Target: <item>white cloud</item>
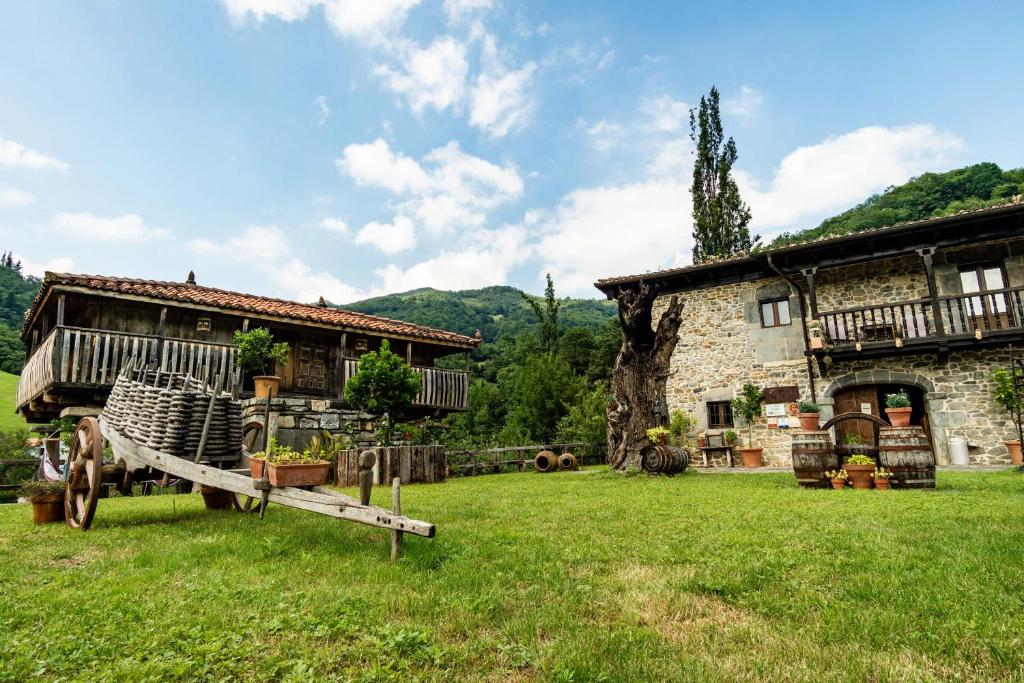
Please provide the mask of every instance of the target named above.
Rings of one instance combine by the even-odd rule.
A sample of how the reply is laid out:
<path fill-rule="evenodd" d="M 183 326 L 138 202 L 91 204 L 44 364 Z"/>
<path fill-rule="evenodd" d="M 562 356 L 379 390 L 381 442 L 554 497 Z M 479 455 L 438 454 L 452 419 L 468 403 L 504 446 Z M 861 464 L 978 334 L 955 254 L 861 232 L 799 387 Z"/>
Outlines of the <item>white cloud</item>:
<path fill-rule="evenodd" d="M 411 220 L 404 216 L 397 216 L 392 223 L 369 222 L 356 235 L 354 241 L 358 244 L 368 244 L 387 254 L 392 254 L 414 248 L 416 244 L 415 226 Z"/>
<path fill-rule="evenodd" d="M 424 287 L 432 287 L 440 289 L 467 289 L 507 283 L 512 268 L 530 258 L 529 248 L 525 241 L 525 231 L 519 227 L 511 226 L 499 229 L 477 231 L 460 242 L 460 248 L 444 251 L 434 257 L 404 269 L 392 264 L 375 271 L 382 281 L 382 291 L 390 292 L 403 291 Z"/>
<path fill-rule="evenodd" d="M 68 163 L 29 148 L 16 142 L 0 137 L 0 165 L 37 169 L 52 169 L 64 172 L 68 171 L 70 167 Z"/>
<path fill-rule="evenodd" d="M 331 111 L 327 103 L 328 99 L 325 95 L 320 95 L 315 97 L 312 103 L 314 107 L 316 107 L 318 113 L 317 124 L 323 126 L 330 117 Z"/>
<path fill-rule="evenodd" d="M 285 233 L 276 225 L 265 226 L 249 225 L 240 233 L 222 241 L 199 239 L 188 242 L 187 246 L 200 255 L 233 261 L 261 271 L 271 283 L 286 296 L 299 301 L 314 302 L 322 296 L 327 300 L 337 303 L 351 302 L 368 296 L 368 292 L 355 288 L 329 273 L 321 271 L 315 271 L 293 253 Z"/>
<path fill-rule="evenodd" d="M 633 273 L 666 266 L 685 258 L 692 247 L 692 227 L 689 182 L 682 178 L 658 178 L 642 182 L 575 190 L 567 195 L 541 222 L 536 252 L 544 257 L 540 272 L 551 272 L 562 293 L 584 296 L 594 296 L 593 282 L 600 277 Z"/>
<path fill-rule="evenodd" d="M 26 206 L 32 204 L 36 201 L 36 197 L 29 192 L 9 186 L 0 186 L 0 207 L 17 207 Z"/>
<path fill-rule="evenodd" d="M 431 233 L 440 234 L 461 227 L 482 225 L 487 211 L 522 196 L 524 181 L 513 166 L 501 166 L 464 152 L 456 142 L 434 149 L 423 157 L 422 163 L 391 150 L 385 140 L 377 139 L 373 143 L 348 145 L 336 165 L 360 185 L 384 188 L 406 201 L 401 208 L 409 215 L 414 215 Z"/>
<path fill-rule="evenodd" d="M 257 22 L 263 22 L 271 17 L 288 23 L 305 19 L 312 8 L 322 6 L 328 23 L 340 36 L 385 45 L 392 35 L 403 23 L 410 9 L 418 4 L 420 0 L 222 0 L 229 17 L 236 23 L 242 23 L 251 17 Z"/>
<path fill-rule="evenodd" d="M 449 24 L 457 24 L 466 18 L 492 9 L 494 5 L 494 0 L 444 0 L 443 6 L 448 18 Z"/>
<path fill-rule="evenodd" d="M 465 96 L 465 82 L 469 66 L 466 57 L 466 46 L 449 36 L 436 40 L 424 49 L 407 42 L 401 49 L 401 70 L 397 71 L 385 65 L 376 66 L 375 74 L 383 79 L 386 87 L 393 92 L 405 97 L 411 110 L 418 115 L 428 106 L 441 111 L 449 108 L 458 109 Z"/>
<path fill-rule="evenodd" d="M 642 105 L 643 110 L 649 118 L 649 128 L 657 132 L 675 133 L 681 130 L 688 121 L 689 113 L 689 107 L 685 102 L 674 100 L 666 94 L 658 97 L 645 100 Z"/>
<path fill-rule="evenodd" d="M 758 91 L 751 87 L 746 85 L 742 85 L 738 94 L 731 98 L 726 99 L 722 101 L 722 109 L 725 113 L 744 118 L 748 118 L 752 116 L 763 101 L 763 97 Z"/>
<path fill-rule="evenodd" d="M 576 68 L 576 72 L 569 76 L 569 80 L 574 84 L 581 85 L 589 81 L 592 76 L 605 70 L 613 64 L 616 57 L 615 49 L 609 49 L 610 41 L 609 37 L 604 37 L 594 43 L 588 44 L 582 41 L 576 41 L 572 46 L 565 49 L 561 52 L 568 64 Z"/>
<path fill-rule="evenodd" d="M 349 227 L 345 221 L 339 218 L 325 217 L 320 222 L 321 227 L 330 232 L 340 235 L 347 235 L 349 231 Z"/>
<path fill-rule="evenodd" d="M 692 143 L 687 137 L 681 137 L 658 143 L 654 156 L 647 166 L 647 171 L 653 175 L 661 176 L 692 172 Z"/>
<path fill-rule="evenodd" d="M 612 65 L 616 56 L 615 50 L 608 50 L 600 57 L 595 67 L 597 72 L 603 71 Z"/>
<path fill-rule="evenodd" d="M 42 278 L 47 271 L 54 272 L 74 272 L 73 258 L 65 256 L 59 257 L 43 262 L 37 262 L 14 253 L 13 257 L 16 262 L 20 261 L 22 265 L 22 271 L 24 274 Z"/>
<path fill-rule="evenodd" d="M 518 69 L 508 69 L 500 57 L 494 37 L 488 33 L 484 38 L 481 57 L 481 70 L 476 78 L 470 94 L 470 123 L 494 138 L 504 137 L 512 130 L 522 129 L 529 122 L 534 106 L 533 100 L 526 91 L 538 66 L 533 62 L 528 62 Z"/>
<path fill-rule="evenodd" d="M 102 217 L 86 212 L 75 213 L 61 212 L 53 217 L 51 224 L 54 229 L 62 233 L 85 239 L 133 242 L 141 242 L 168 236 L 170 233 L 167 229 L 150 227 L 136 214 L 128 214 L 112 217 Z"/>
<path fill-rule="evenodd" d="M 621 140 L 626 130 L 619 124 L 603 119 L 588 127 L 584 127 L 584 132 L 587 136 L 591 146 L 600 151 L 606 151 L 617 145 Z"/>
<path fill-rule="evenodd" d="M 848 208 L 890 185 L 900 184 L 925 171 L 948 166 L 966 144 L 959 138 L 926 123 L 902 127 L 871 126 L 830 137 L 818 144 L 798 148 L 786 156 L 776 169 L 770 183 L 762 184 L 748 174 L 738 171 L 736 175 L 742 196 L 750 204 L 753 215 L 752 226 L 762 229 L 789 227 L 798 220 L 823 217 L 825 213 Z"/>

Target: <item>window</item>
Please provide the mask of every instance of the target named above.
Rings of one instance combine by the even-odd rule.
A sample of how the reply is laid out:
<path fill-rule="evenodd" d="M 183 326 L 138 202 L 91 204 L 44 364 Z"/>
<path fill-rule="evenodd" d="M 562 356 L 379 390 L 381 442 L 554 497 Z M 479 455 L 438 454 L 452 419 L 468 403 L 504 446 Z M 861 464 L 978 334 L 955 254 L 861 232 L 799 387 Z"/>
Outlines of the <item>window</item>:
<path fill-rule="evenodd" d="M 734 426 L 732 408 L 730 401 L 713 401 L 707 402 L 708 424 L 708 429 L 715 429 L 730 428 Z"/>
<path fill-rule="evenodd" d="M 789 299 L 779 299 L 764 301 L 760 303 L 762 327 L 776 327 L 790 325 L 791 321 L 789 303 Z"/>
<path fill-rule="evenodd" d="M 960 274 L 962 292 L 966 294 L 976 293 L 983 293 L 1006 288 L 1006 281 L 1001 265 L 985 265 L 961 269 Z M 973 297 L 967 300 L 967 306 L 971 316 L 997 314 L 1005 314 L 1007 310 L 1007 303 L 1006 294 L 992 294 L 980 297 Z"/>

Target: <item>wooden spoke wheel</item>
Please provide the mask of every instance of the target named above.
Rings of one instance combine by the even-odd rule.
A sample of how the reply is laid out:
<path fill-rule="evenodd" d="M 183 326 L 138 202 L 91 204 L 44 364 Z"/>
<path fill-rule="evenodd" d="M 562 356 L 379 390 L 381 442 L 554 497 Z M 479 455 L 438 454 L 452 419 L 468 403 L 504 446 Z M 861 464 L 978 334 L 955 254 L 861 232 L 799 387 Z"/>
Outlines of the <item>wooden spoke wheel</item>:
<path fill-rule="evenodd" d="M 255 513 L 259 511 L 261 499 L 260 495 L 252 496 L 243 494 L 233 493 L 233 503 L 236 510 L 245 513 Z"/>
<path fill-rule="evenodd" d="M 243 448 L 244 452 L 250 454 L 258 452 L 262 449 L 263 444 L 262 437 L 263 427 L 262 423 L 255 421 L 251 421 L 244 426 L 243 435 Z"/>
<path fill-rule="evenodd" d="M 93 417 L 84 417 L 78 424 L 72 436 L 71 447 L 69 455 L 67 484 L 64 498 L 66 521 L 70 527 L 86 530 L 90 527 L 94 516 L 98 499 L 101 493 L 103 476 L 102 457 L 103 453 L 102 438 L 98 420 Z"/>

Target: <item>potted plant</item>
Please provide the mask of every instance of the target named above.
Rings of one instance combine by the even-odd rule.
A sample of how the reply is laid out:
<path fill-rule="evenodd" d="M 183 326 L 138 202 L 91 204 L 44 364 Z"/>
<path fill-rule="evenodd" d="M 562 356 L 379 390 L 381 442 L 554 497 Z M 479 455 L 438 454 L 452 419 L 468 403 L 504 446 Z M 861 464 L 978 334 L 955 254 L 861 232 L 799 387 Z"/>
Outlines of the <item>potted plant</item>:
<path fill-rule="evenodd" d="M 730 429 L 724 432 L 724 439 L 726 444 L 731 447 L 734 446 L 738 438 L 738 435 L 736 431 Z"/>
<path fill-rule="evenodd" d="M 845 488 L 848 477 L 848 475 L 845 470 L 840 469 L 838 470 L 830 470 L 825 472 L 825 475 L 831 482 L 833 489 L 838 490 Z"/>
<path fill-rule="evenodd" d="M 991 379 L 993 384 L 992 395 L 997 404 L 1009 413 L 1012 422 L 1019 437 L 1021 426 L 1018 421 L 1018 415 L 1024 406 L 1021 405 L 1019 397 L 1015 387 L 1014 377 L 1009 370 L 999 369 L 992 372 Z M 1007 448 L 1013 465 L 1022 465 L 1022 456 L 1021 443 L 1019 439 L 1003 442 Z M 1018 382 L 1022 379 L 1021 375 L 1024 371 L 1018 368 L 1017 373 Z"/>
<path fill-rule="evenodd" d="M 691 435 L 695 425 L 695 421 L 693 417 L 677 409 L 672 412 L 669 425 L 669 441 L 673 446 L 680 447 L 684 447 L 689 445 L 691 441 Z"/>
<path fill-rule="evenodd" d="M 743 386 L 741 395 L 732 399 L 731 403 L 734 413 L 739 415 L 746 421 L 748 436 L 748 447 L 739 449 L 745 467 L 759 467 L 763 465 L 763 448 L 753 446 L 752 439 L 752 428 L 755 421 L 761 414 L 764 397 L 762 390 L 752 384 L 748 383 Z"/>
<path fill-rule="evenodd" d="M 290 348 L 286 342 L 274 343 L 273 337 L 267 328 L 255 328 L 246 332 L 236 331 L 234 335 L 234 343 L 237 347 L 236 364 L 252 376 L 256 397 L 265 398 L 276 397 L 281 380 L 279 376 L 267 373 L 274 371 L 278 365 L 287 365 Z"/>
<path fill-rule="evenodd" d="M 798 418 L 802 429 L 806 431 L 817 431 L 819 426 L 819 418 L 820 408 L 816 403 L 807 401 L 800 401 L 798 404 Z"/>
<path fill-rule="evenodd" d="M 859 454 L 854 454 L 847 459 L 843 466 L 854 489 L 870 489 L 872 484 L 872 475 L 876 468 L 874 460 L 867 455 Z"/>
<path fill-rule="evenodd" d="M 890 490 L 890 477 L 892 476 L 892 472 L 882 467 L 877 467 L 873 473 L 873 478 L 876 490 Z"/>
<path fill-rule="evenodd" d="M 912 409 L 910 398 L 903 389 L 898 392 L 886 395 L 886 413 L 893 427 L 904 427 L 909 426 Z"/>
<path fill-rule="evenodd" d="M 659 426 L 647 430 L 646 433 L 650 441 L 659 445 L 666 445 L 670 431 L 664 427 Z"/>
<path fill-rule="evenodd" d="M 65 481 L 30 480 L 22 483 L 18 493 L 21 496 L 26 498 L 31 502 L 33 514 L 33 520 L 36 525 L 40 525 L 53 522 L 61 522 L 65 520 L 64 494 Z"/>
<path fill-rule="evenodd" d="M 331 463 L 321 458 L 320 453 L 307 450 L 300 453 L 271 439 L 267 452 L 257 454 L 250 459 L 251 474 L 255 478 L 262 478 L 265 470 L 271 485 L 281 487 L 319 486 L 326 483 Z"/>

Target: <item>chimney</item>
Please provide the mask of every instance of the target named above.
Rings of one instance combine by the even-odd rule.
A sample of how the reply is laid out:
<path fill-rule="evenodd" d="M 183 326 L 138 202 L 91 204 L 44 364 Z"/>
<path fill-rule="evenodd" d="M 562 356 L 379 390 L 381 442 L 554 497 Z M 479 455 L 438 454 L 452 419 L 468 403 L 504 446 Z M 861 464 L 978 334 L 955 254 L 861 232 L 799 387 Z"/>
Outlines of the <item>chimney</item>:
<path fill-rule="evenodd" d="M 196 286 L 196 282 L 194 272 L 190 270 L 188 273 L 186 280 L 186 285 L 192 286 Z"/>

